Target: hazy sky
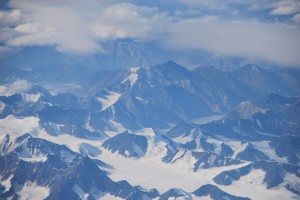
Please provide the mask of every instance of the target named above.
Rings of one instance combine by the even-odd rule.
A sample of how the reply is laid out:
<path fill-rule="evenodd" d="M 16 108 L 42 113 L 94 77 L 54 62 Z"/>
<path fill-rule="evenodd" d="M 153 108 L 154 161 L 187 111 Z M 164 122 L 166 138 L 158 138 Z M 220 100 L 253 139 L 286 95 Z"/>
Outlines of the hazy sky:
<path fill-rule="evenodd" d="M 182 50 L 204 50 L 216 55 L 227 56 L 239 56 L 264 60 L 280 64 L 300 66 L 300 0 L 226 0 L 176 0 L 172 1 L 158 0 L 146 1 L 90 0 L 9 0 L 7 4 L 1 3 L 0 20 L 0 53 L 4 54 L 16 48 L 27 46 L 55 45 L 59 51 L 71 51 L 89 53 L 101 53 L 101 42 L 109 40 L 122 39 L 133 39 L 142 42 L 155 41 L 167 48 Z"/>

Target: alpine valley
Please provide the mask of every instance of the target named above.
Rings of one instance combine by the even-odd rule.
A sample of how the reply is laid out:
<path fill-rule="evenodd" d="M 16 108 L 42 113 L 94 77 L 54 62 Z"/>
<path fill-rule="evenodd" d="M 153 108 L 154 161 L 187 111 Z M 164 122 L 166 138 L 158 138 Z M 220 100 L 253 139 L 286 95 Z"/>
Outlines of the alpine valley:
<path fill-rule="evenodd" d="M 241 199 L 300 199 L 300 70 L 292 68 L 270 68 L 254 64 L 249 64 L 230 70 L 224 71 L 209 65 L 199 67 L 192 70 L 171 61 L 156 65 L 106 70 L 95 67 L 84 67 L 84 58 L 80 66 L 56 65 L 50 64 L 45 66 L 23 65 L 19 63 L 3 64 L 1 68 L 0 125 L 0 199 L 61 199 L 65 200 L 88 199 L 132 199 L 136 200 L 153 199 Z"/>

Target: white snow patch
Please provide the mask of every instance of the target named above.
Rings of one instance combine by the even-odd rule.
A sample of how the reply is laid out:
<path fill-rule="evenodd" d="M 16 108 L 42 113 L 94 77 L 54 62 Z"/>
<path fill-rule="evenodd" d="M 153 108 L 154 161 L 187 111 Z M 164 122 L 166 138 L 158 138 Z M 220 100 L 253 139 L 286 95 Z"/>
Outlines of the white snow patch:
<path fill-rule="evenodd" d="M 92 132 L 96 130 L 91 126 L 90 125 L 90 115 L 89 115 L 86 123 L 85 126 L 86 129 Z"/>
<path fill-rule="evenodd" d="M 101 111 L 105 110 L 116 103 L 119 99 L 122 94 L 112 91 L 107 92 L 110 93 L 104 97 L 98 97 L 96 98 L 99 103 L 101 103 L 102 107 Z"/>
<path fill-rule="evenodd" d="M 113 120 L 109 120 L 110 125 L 113 127 L 114 127 L 115 130 L 114 131 L 106 130 L 104 131 L 106 135 L 107 134 L 109 137 L 113 137 L 117 135 L 126 131 L 128 129 L 124 128 L 124 126 L 123 125 Z"/>
<path fill-rule="evenodd" d="M 279 186 L 275 188 L 269 189 L 268 190 L 266 186 L 263 182 L 265 176 L 265 172 L 260 169 L 256 169 L 251 171 L 248 175 L 244 176 L 243 176 L 237 181 L 228 186 L 226 186 L 218 185 L 219 188 L 233 195 L 240 196 L 246 196 L 250 198 L 251 199 L 262 199 L 266 200 L 281 199 L 283 200 L 292 199 L 296 197 L 296 195 L 286 190 L 284 186 Z"/>
<path fill-rule="evenodd" d="M 179 151 L 174 157 L 172 161 L 174 162 L 175 161 L 184 155 L 186 152 L 185 150 L 179 150 Z"/>
<path fill-rule="evenodd" d="M 145 151 L 144 153 L 141 148 L 137 145 L 134 143 L 133 142 L 132 147 L 136 153 L 137 153 L 138 157 L 143 157 L 145 155 Z"/>
<path fill-rule="evenodd" d="M 80 199 L 85 200 L 87 200 L 89 196 L 89 194 L 84 192 L 81 187 L 76 184 L 77 185 L 73 186 L 73 191 L 77 193 L 80 198 Z"/>
<path fill-rule="evenodd" d="M 25 103 L 33 103 L 37 102 L 37 101 L 40 97 L 42 95 L 38 94 L 22 94 L 22 98 Z"/>
<path fill-rule="evenodd" d="M 137 73 L 140 68 L 130 68 L 130 70 L 131 74 L 120 84 L 122 84 L 129 80 L 130 82 L 131 87 L 135 84 L 138 79 L 138 73 Z"/>
<path fill-rule="evenodd" d="M 225 144 L 230 147 L 230 148 L 234 150 L 234 155 L 233 153 L 232 157 L 234 160 L 238 154 L 239 153 L 243 151 L 244 151 L 248 144 L 247 143 L 243 143 L 239 141 L 229 140 L 228 141 L 224 141 L 224 145 Z"/>
<path fill-rule="evenodd" d="M 128 131 L 131 133 L 135 133 L 133 134 L 138 135 L 145 136 L 154 137 L 156 134 L 152 128 L 143 128 L 145 129 L 141 129 L 136 131 Z"/>
<path fill-rule="evenodd" d="M 295 190 L 300 191 L 300 178 L 295 175 L 296 174 L 286 173 L 284 178 L 284 182 L 282 184 L 284 187 L 287 183 L 288 184 L 294 188 Z"/>
<path fill-rule="evenodd" d="M 49 135 L 44 129 L 39 126 L 39 119 L 35 117 L 19 118 L 17 118 L 11 115 L 9 115 L 4 119 L 0 119 L 0 133 L 4 133 L 1 135 L 0 142 L 1 140 L 2 142 L 5 137 L 5 133 L 7 133 L 10 137 L 10 142 L 9 147 L 14 147 L 14 139 L 24 134 L 25 133 L 30 133 L 32 136 L 44 139 L 54 143 L 62 145 L 66 145 L 68 147 L 73 151 L 80 153 L 80 144 L 83 143 L 87 143 L 91 145 L 95 146 L 99 145 L 100 140 L 91 140 L 79 138 L 77 137 L 62 133 L 61 134 L 57 136 Z M 67 155 L 65 159 L 69 159 Z"/>
<path fill-rule="evenodd" d="M 30 133 L 32 135 L 36 135 L 42 130 L 39 126 L 39 118 L 35 117 L 16 118 L 15 116 L 11 115 L 10 115 L 3 119 L 0 119 L 0 132 L 3 134 L 8 134 L 11 136 L 18 136 L 22 135 L 26 133 Z"/>
<path fill-rule="evenodd" d="M 60 151 L 60 155 L 63 161 L 70 163 L 76 158 L 76 157 L 69 152 L 62 150 Z"/>
<path fill-rule="evenodd" d="M 241 118 L 246 119 L 250 117 L 254 114 L 258 112 L 266 113 L 264 112 L 266 112 L 266 110 L 259 107 L 253 104 L 249 101 L 244 101 L 239 104 L 235 110 L 239 115 Z"/>
<path fill-rule="evenodd" d="M 41 156 L 39 157 L 27 157 L 29 158 L 25 157 L 19 157 L 20 159 L 25 161 L 28 162 L 32 163 L 41 162 L 45 162 L 47 160 L 47 156 Z"/>
<path fill-rule="evenodd" d="M 4 180 L 3 181 L 1 177 L 0 179 L 0 183 L 3 187 L 4 186 L 5 189 L 4 189 L 3 193 L 9 191 L 9 190 L 11 187 L 11 180 L 13 177 L 13 175 L 12 175 L 7 178 L 9 179 Z"/>
<path fill-rule="evenodd" d="M 211 180 L 222 171 L 234 169 L 244 166 L 249 163 L 245 163 L 238 165 L 207 169 L 201 169 L 196 172 L 191 171 L 195 160 L 191 155 L 184 156 L 184 159 L 180 159 L 176 162 L 172 164 L 162 162 L 160 157 L 161 153 L 156 152 L 158 156 L 151 157 L 149 155 L 139 159 L 127 158 L 121 156 L 116 153 L 112 153 L 101 147 L 102 154 L 97 157 L 101 160 L 113 166 L 113 169 L 108 169 L 109 173 L 109 177 L 115 181 L 126 180 L 133 185 L 139 185 L 147 189 L 156 188 L 162 193 L 172 188 L 180 188 L 186 191 L 191 192 L 203 185 L 212 182 Z M 161 144 L 157 146 L 161 149 Z M 155 152 L 154 148 L 151 152 Z"/>
<path fill-rule="evenodd" d="M 262 126 L 259 119 L 256 119 L 256 122 L 258 126 L 262 129 Z"/>
<path fill-rule="evenodd" d="M 20 200 L 29 200 L 27 199 L 34 200 L 39 200 L 47 198 L 49 195 L 50 189 L 47 187 L 38 186 L 36 183 L 28 182 L 26 182 L 23 187 L 21 185 L 17 185 L 16 183 L 15 187 L 14 185 L 16 193 L 20 198 Z"/>
<path fill-rule="evenodd" d="M 190 142 L 195 139 L 193 136 L 192 132 L 190 135 L 183 137 L 183 135 L 180 136 L 175 138 L 172 138 L 172 140 L 178 143 L 184 144 L 188 142 Z"/>
<path fill-rule="evenodd" d="M 105 195 L 98 199 L 105 200 L 122 200 L 122 198 L 114 196 L 109 194 L 105 194 Z"/>
<path fill-rule="evenodd" d="M 89 192 L 94 199 L 99 200 L 121 200 L 122 198 L 114 196 L 108 193 L 105 193 L 95 188 L 91 188 L 90 190 L 89 188 Z"/>
<path fill-rule="evenodd" d="M 80 146 L 80 150 L 83 155 L 88 155 L 92 157 L 96 156 L 97 155 L 101 154 L 101 152 L 98 148 L 87 143 L 81 143 Z"/>
<path fill-rule="evenodd" d="M 80 149 L 81 143 L 87 143 L 91 145 L 96 146 L 100 145 L 101 140 L 91 140 L 80 138 L 66 134 L 64 134 L 57 136 L 53 136 L 46 133 L 42 133 L 38 135 L 40 136 L 39 137 L 57 144 L 64 145 L 65 145 L 73 151 L 79 153 L 80 153 Z"/>
<path fill-rule="evenodd" d="M 193 171 L 194 165 L 196 162 L 197 161 L 195 157 L 193 156 L 192 155 L 191 151 L 186 151 L 188 152 L 184 155 L 185 156 L 177 160 L 176 161 L 176 166 L 181 169 L 184 169 L 191 172 Z"/>
<path fill-rule="evenodd" d="M 192 199 L 195 200 L 213 200 L 210 196 L 206 196 L 200 197 L 193 195 L 192 194 Z"/>
<path fill-rule="evenodd" d="M 203 117 L 197 119 L 193 119 L 189 121 L 192 123 L 197 124 L 206 124 L 210 122 L 219 120 L 223 118 L 224 116 L 224 114 L 220 114 L 216 115 L 212 115 Z"/>
<path fill-rule="evenodd" d="M 138 72 L 140 68 L 138 67 L 131 67 L 130 70 L 132 73 L 137 73 Z"/>
<path fill-rule="evenodd" d="M 257 149 L 262 152 L 266 155 L 271 159 L 276 161 L 281 162 L 287 163 L 288 162 L 287 158 L 283 157 L 283 158 L 280 157 L 276 154 L 275 149 L 270 146 L 270 141 L 259 141 L 257 142 L 251 142 L 252 145 Z"/>
<path fill-rule="evenodd" d="M 209 137 L 207 138 L 207 142 L 213 144 L 213 145 L 215 149 L 215 153 L 220 153 L 221 151 L 221 146 L 223 142 Z"/>
<path fill-rule="evenodd" d="M 131 87 L 135 84 L 138 79 L 138 74 L 134 73 L 132 73 L 128 78 L 130 82 Z"/>
<path fill-rule="evenodd" d="M 145 157 L 151 158 L 155 158 L 160 159 L 164 156 L 165 156 L 167 152 L 166 144 L 163 140 L 155 141 L 157 140 L 156 137 L 152 137 L 148 138 L 148 144 L 147 151 Z"/>
<path fill-rule="evenodd" d="M 183 190 L 178 188 L 176 188 L 174 189 L 177 194 L 185 195 L 182 197 L 175 198 L 175 199 L 180 200 L 180 199 L 185 200 L 192 200 L 192 198 L 191 194 L 190 194 Z"/>
<path fill-rule="evenodd" d="M 142 102 L 147 103 L 149 102 L 144 99 L 140 97 L 137 97 L 136 95 L 136 99 Z"/>

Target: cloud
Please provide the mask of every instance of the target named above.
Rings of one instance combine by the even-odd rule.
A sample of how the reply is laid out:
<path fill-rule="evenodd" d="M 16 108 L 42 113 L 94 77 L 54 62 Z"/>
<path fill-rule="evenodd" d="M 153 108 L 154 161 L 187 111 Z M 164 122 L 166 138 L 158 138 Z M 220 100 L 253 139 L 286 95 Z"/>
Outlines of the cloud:
<path fill-rule="evenodd" d="M 179 2 L 188 6 L 192 8 L 197 8 L 202 12 L 206 10 L 213 11 L 217 11 L 222 14 L 228 14 L 232 12 L 237 13 L 239 8 L 247 7 L 247 10 L 250 11 L 250 15 L 253 14 L 251 11 L 255 12 L 256 11 L 268 11 L 272 15 L 288 15 L 295 14 L 300 12 L 300 0 L 263 0 L 265 1 L 257 0 L 229 0 L 225 1 L 221 0 L 212 0 L 208 1 L 204 0 L 176 0 Z M 253 16 L 256 17 L 258 16 Z"/>
<path fill-rule="evenodd" d="M 186 49 L 207 50 L 217 55 L 228 56 L 239 56 L 270 61 L 276 63 L 299 66 L 300 62 L 299 51 L 300 53 L 300 32 L 299 28 L 292 28 L 275 24 L 270 24 L 247 21 L 225 21 L 214 18 L 200 18 L 196 19 L 190 19 L 176 23 L 173 27 L 170 35 L 162 40 L 168 48 L 177 49 Z"/>
<path fill-rule="evenodd" d="M 300 14 L 295 14 L 297 15 L 294 15 L 292 19 L 294 22 L 295 23 L 300 24 Z"/>
<path fill-rule="evenodd" d="M 29 89 L 31 88 L 31 84 L 25 80 L 17 80 L 13 82 L 14 83 L 4 85 L 0 85 L 0 96 L 4 96 L 3 95 L 7 96 L 11 95 L 15 93 L 20 93 L 25 92 Z"/>
<path fill-rule="evenodd" d="M 218 0 L 205 1 L 201 0 L 177 0 L 181 6 L 174 6 L 174 12 L 163 12 L 159 5 L 155 7 L 143 6 L 143 2 L 139 2 L 139 6 L 132 3 L 123 3 L 119 0 L 91 0 L 87 1 L 77 0 L 12 0 L 8 3 L 13 10 L 7 11 L 0 11 L 0 41 L 2 45 L 0 52 L 8 52 L 10 48 L 37 45 L 55 45 L 59 51 L 67 51 L 89 53 L 97 53 L 101 51 L 101 41 L 123 39 L 128 38 L 145 42 L 155 40 L 169 48 L 180 50 L 193 49 L 209 51 L 217 55 L 241 56 L 260 59 L 288 65 L 300 65 L 299 54 L 299 18 L 299 2 L 295 0 L 251 0 L 247 1 L 241 0 L 230 0 L 226 1 Z M 295 13 L 289 21 L 293 27 L 268 22 L 262 22 L 257 19 L 241 19 L 236 11 L 239 6 L 254 10 L 269 9 L 263 12 L 269 14 L 275 19 L 279 13 Z M 206 10 L 213 10 L 214 16 L 207 16 Z M 224 17 L 229 10 L 234 14 L 228 18 Z M 3 44 L 7 45 L 5 49 Z"/>
<path fill-rule="evenodd" d="M 7 44 L 12 47 L 25 46 L 38 45 L 36 46 L 47 45 L 52 45 L 57 44 L 58 37 L 54 29 L 45 25 L 37 23 L 27 23 L 16 26 L 14 29 L 7 29 L 6 32 L 11 32 L 11 36 L 15 34 L 15 37 L 10 37 L 7 41 L 6 39 L 6 44 Z"/>
<path fill-rule="evenodd" d="M 9 4 L 10 6 L 21 10 L 28 16 L 26 21 L 27 22 L 16 27 L 15 30 L 20 36 L 8 41 L 8 45 L 17 46 L 55 44 L 62 50 L 69 50 L 83 52 L 92 52 L 96 51 L 100 48 L 93 33 L 90 29 L 90 20 L 89 15 L 91 14 L 87 6 L 90 6 L 92 12 L 97 9 L 96 0 L 92 0 L 88 3 L 77 0 L 72 1 L 68 0 L 62 1 L 47 1 L 29 0 L 25 1 L 19 0 L 11 0 Z"/>
<path fill-rule="evenodd" d="M 16 25 L 17 24 L 21 22 L 19 21 L 21 21 L 23 17 L 21 11 L 17 9 L 13 9 L 13 10 L 4 11 L 0 11 L 0 25 L 3 26 L 8 25 L 8 26 L 12 25 Z"/>
<path fill-rule="evenodd" d="M 118 39 L 129 38 L 141 40 L 150 40 L 165 31 L 170 20 L 166 14 L 160 13 L 158 9 L 152 7 L 138 6 L 128 3 L 120 3 L 112 5 L 104 1 L 92 0 L 87 3 L 79 0 L 47 1 L 29 0 L 25 2 L 22 0 L 11 0 L 9 4 L 14 10 L 2 12 L 3 23 L 2 26 L 3 31 L 0 35 L 0 40 L 4 41 L 10 47 L 37 45 L 56 45 L 60 51 L 72 51 L 93 53 L 101 50 L 101 41 L 109 39 Z"/>
<path fill-rule="evenodd" d="M 0 42 L 4 42 L 12 38 L 16 37 L 16 33 L 14 29 L 9 27 L 2 27 L 4 28 L 0 28 Z"/>
<path fill-rule="evenodd" d="M 129 38 L 147 40 L 151 39 L 155 39 L 155 36 L 164 32 L 168 29 L 168 25 L 171 23 L 169 18 L 167 15 L 159 13 L 158 10 L 159 9 L 147 7 L 139 7 L 132 4 L 126 3 L 121 4 L 117 4 L 104 9 L 101 13 L 97 18 L 96 22 L 91 26 L 98 38 L 103 39 L 116 39 Z"/>
<path fill-rule="evenodd" d="M 272 15 L 285 15 L 294 14 L 300 12 L 300 1 L 296 0 L 282 0 L 273 5 L 276 7 L 271 12 Z"/>
<path fill-rule="evenodd" d="M 12 13 L 20 13 L 15 21 L 22 19 L 22 22 L 15 27 L 8 29 L 2 34 L 2 38 L 6 38 L 6 44 L 10 46 L 50 45 L 56 45 L 60 51 L 96 52 L 101 50 L 101 41 L 109 39 L 116 39 L 131 38 L 141 40 L 149 40 L 155 38 L 156 35 L 162 33 L 165 29 L 170 20 L 166 14 L 160 13 L 158 8 L 138 6 L 128 3 L 110 4 L 104 1 L 94 0 L 89 1 L 88 3 L 80 0 L 48 1 L 29 0 L 25 2 L 22 0 L 11 0 L 9 5 L 17 9 L 3 14 L 4 21 L 10 21 Z M 7 37 L 7 35 L 14 35 L 14 38 Z M 18 10 L 22 10 L 22 15 Z"/>
<path fill-rule="evenodd" d="M 219 11 L 224 11 L 229 10 L 236 7 L 237 6 L 245 6 L 249 8 L 249 10 L 262 10 L 272 8 L 274 3 L 275 3 L 279 0 L 263 0 L 265 1 L 257 0 L 246 0 L 248 1 L 242 0 L 225 0 L 227 1 L 221 0 L 208 0 L 210 1 L 204 0 L 175 0 L 183 4 L 185 4 L 193 8 L 199 8 L 205 10 L 205 9 Z"/>

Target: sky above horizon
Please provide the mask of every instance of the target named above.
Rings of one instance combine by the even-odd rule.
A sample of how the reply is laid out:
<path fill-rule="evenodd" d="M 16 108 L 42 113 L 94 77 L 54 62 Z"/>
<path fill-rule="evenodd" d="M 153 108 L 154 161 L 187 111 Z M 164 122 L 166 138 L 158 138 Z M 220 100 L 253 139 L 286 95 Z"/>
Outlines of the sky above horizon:
<path fill-rule="evenodd" d="M 281 65 L 300 66 L 300 1 L 296 0 L 244 0 L 178 0 L 168 1 L 158 0 L 148 1 L 90 0 L 86 1 L 80 0 L 8 0 L 0 3 L 0 54 L 5 54 L 19 48 L 30 46 L 55 46 L 60 52 L 102 53 L 101 42 L 122 39 L 130 39 L 144 43 L 154 41 L 167 49 L 177 49 L 178 51 L 193 50 L 207 51 L 215 55 L 244 57 L 263 60 Z"/>

